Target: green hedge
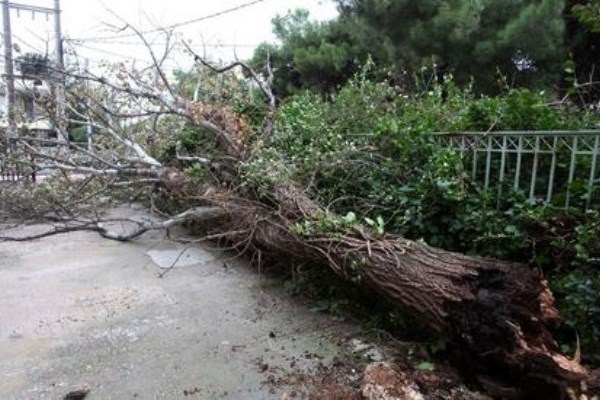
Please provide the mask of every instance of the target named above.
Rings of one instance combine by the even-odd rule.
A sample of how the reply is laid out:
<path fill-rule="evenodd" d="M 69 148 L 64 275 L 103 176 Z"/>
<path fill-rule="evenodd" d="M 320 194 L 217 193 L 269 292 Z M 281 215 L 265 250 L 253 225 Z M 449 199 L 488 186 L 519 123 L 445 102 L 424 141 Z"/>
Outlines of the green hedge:
<path fill-rule="evenodd" d="M 590 362 L 600 362 L 600 244 L 596 239 L 600 233 L 600 214 L 596 211 L 567 210 L 528 201 L 523 193 L 513 192 L 507 186 L 502 199 L 496 198 L 498 190 L 483 191 L 469 176 L 459 155 L 444 148 L 427 133 L 436 131 L 499 130 L 593 129 L 600 126 L 600 117 L 595 111 L 552 106 L 548 95 L 524 90 L 514 90 L 495 98 L 475 96 L 451 83 L 417 95 L 406 95 L 399 88 L 370 81 L 359 75 L 336 94 L 326 99 L 308 93 L 289 98 L 279 109 L 276 134 L 271 146 L 261 150 L 242 169 L 245 179 L 258 186 L 292 178 L 304 184 L 320 202 L 341 215 L 355 215 L 361 221 L 383 220 L 385 230 L 451 250 L 524 262 L 541 269 L 550 280 L 565 320 L 560 332 L 566 350 L 572 350 L 577 333 L 581 339 L 584 358 Z"/>

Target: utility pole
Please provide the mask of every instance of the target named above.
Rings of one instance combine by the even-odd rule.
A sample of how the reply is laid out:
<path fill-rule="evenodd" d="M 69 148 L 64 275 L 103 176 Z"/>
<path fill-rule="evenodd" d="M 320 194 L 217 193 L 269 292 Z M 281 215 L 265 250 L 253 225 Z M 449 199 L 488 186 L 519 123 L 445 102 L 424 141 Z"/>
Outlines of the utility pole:
<path fill-rule="evenodd" d="M 88 151 L 92 152 L 94 150 L 93 145 L 94 147 L 94 141 L 93 134 L 94 136 L 93 121 L 91 107 L 91 103 L 89 99 L 87 101 L 87 114 L 86 112 L 87 120 L 87 145 Z M 89 72 L 89 61 L 90 60 L 86 59 L 85 64 L 85 70 Z M 89 89 L 89 81 L 85 80 L 85 85 L 86 89 Z"/>
<path fill-rule="evenodd" d="M 12 139 L 16 137 L 17 129 L 15 119 L 15 100 L 14 67 L 12 53 L 12 38 L 10 18 L 10 5 L 9 0 L 3 0 L 2 4 L 4 39 L 4 72 L 7 90 L 7 118 L 6 141 L 6 151 L 9 151 L 12 143 Z"/>
<path fill-rule="evenodd" d="M 64 68 L 64 62 L 63 45 L 61 25 L 61 17 L 60 0 L 54 0 L 55 29 L 56 47 L 56 59 L 57 64 L 61 69 Z"/>
<path fill-rule="evenodd" d="M 66 102 L 65 90 L 64 61 L 63 42 L 61 26 L 61 17 L 60 0 L 54 0 L 54 13 L 55 46 L 55 54 L 57 70 L 59 75 L 56 90 L 56 116 L 58 135 L 59 140 L 62 140 L 68 144 L 69 140 L 66 124 L 65 102 Z"/>
<path fill-rule="evenodd" d="M 10 143 L 11 139 L 16 137 L 17 133 L 17 128 L 15 120 L 15 101 L 14 68 L 12 56 L 12 36 L 10 18 L 10 10 L 15 9 L 18 11 L 30 11 L 33 16 L 36 12 L 48 15 L 54 14 L 55 51 L 56 81 L 55 86 L 56 103 L 55 126 L 58 135 L 58 139 L 68 142 L 68 134 L 66 130 L 64 62 L 63 42 L 62 37 L 60 0 L 54 0 L 54 7 L 51 8 L 13 2 L 10 0 L 0 0 L 2 5 L 4 32 L 4 51 L 5 71 L 4 73 L 7 84 L 7 143 Z"/>

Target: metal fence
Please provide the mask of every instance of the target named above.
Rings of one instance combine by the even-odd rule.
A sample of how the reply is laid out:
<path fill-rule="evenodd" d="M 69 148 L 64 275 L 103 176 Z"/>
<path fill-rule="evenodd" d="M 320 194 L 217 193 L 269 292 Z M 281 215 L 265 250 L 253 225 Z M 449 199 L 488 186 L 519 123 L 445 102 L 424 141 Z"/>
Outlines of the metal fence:
<path fill-rule="evenodd" d="M 500 195 L 507 187 L 525 193 L 529 199 L 568 207 L 572 206 L 588 208 L 598 205 L 600 201 L 600 193 L 596 193 L 597 189 L 597 175 L 600 146 L 600 130 L 587 130 L 583 131 L 518 131 L 439 133 L 433 134 L 450 148 L 459 151 L 473 180 L 486 189 L 497 187 Z"/>
<path fill-rule="evenodd" d="M 27 181 L 36 182 L 36 175 L 31 166 L 20 163 L 15 163 L 8 161 L 4 155 L 0 155 L 0 182 L 8 182 Z"/>

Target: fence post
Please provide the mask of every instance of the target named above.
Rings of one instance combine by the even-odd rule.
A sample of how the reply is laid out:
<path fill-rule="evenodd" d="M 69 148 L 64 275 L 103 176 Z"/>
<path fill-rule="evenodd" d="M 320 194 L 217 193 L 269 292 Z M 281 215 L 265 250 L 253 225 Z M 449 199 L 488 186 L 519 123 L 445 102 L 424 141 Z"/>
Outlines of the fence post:
<path fill-rule="evenodd" d="M 519 191 L 522 160 L 523 142 L 523 136 L 519 136 L 518 142 L 517 155 L 516 167 L 514 185 L 514 190 Z"/>
<path fill-rule="evenodd" d="M 591 204 L 591 200 L 595 178 L 596 172 L 597 157 L 599 152 L 600 136 L 596 136 L 594 142 L 594 146 L 592 152 L 592 161 L 590 169 L 590 175 L 588 185 L 588 190 L 586 202 L 586 209 L 590 209 L 589 208 Z"/>
<path fill-rule="evenodd" d="M 530 187 L 529 198 L 531 200 L 535 200 L 535 189 L 537 177 L 537 172 L 539 157 L 540 144 L 540 140 L 539 136 L 536 136 L 535 142 L 534 157 L 532 169 L 532 174 Z"/>
<path fill-rule="evenodd" d="M 558 139 L 556 136 L 553 141 L 552 154 L 552 159 L 549 178 L 546 203 L 550 204 L 552 199 L 554 181 L 557 159 L 557 151 Z"/>
<path fill-rule="evenodd" d="M 507 136 L 503 135 L 502 139 L 501 158 L 500 173 L 499 178 L 498 191 L 497 208 L 499 208 L 502 194 L 502 186 L 504 182 L 505 174 L 506 161 L 507 151 Z"/>
<path fill-rule="evenodd" d="M 566 202 L 565 206 L 567 209 L 570 205 L 571 195 L 571 187 L 574 180 L 576 164 L 576 158 L 578 150 L 578 138 L 579 137 L 575 136 L 572 143 L 573 143 L 572 147 L 571 160 L 569 170 L 567 189 Z"/>
<path fill-rule="evenodd" d="M 484 188 L 486 191 L 489 187 L 490 179 L 491 166 L 492 146 L 493 145 L 492 138 L 490 135 L 488 138 L 487 145 L 487 149 L 486 168 L 485 175 Z"/>

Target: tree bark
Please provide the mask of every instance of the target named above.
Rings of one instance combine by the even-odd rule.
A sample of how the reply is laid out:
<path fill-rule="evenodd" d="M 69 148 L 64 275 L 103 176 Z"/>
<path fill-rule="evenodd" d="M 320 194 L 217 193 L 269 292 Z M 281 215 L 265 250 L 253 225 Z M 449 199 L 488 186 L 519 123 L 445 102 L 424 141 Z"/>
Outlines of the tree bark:
<path fill-rule="evenodd" d="M 228 221 L 223 227 L 237 233 L 228 240 L 264 254 L 285 259 L 292 257 L 305 259 L 330 268 L 339 276 L 370 287 L 397 308 L 419 320 L 441 337 L 447 338 L 453 347 L 460 350 L 461 364 L 470 366 L 467 372 L 477 377 L 487 390 L 503 397 L 517 397 L 542 394 L 545 399 L 562 398 L 567 387 L 578 387 L 588 373 L 578 362 L 561 355 L 549 329 L 559 318 L 552 295 L 539 272 L 526 265 L 458 254 L 392 235 L 376 235 L 363 226 L 352 226 L 333 232 L 311 232 L 298 234 L 293 227 L 300 222 L 316 222 L 329 215 L 294 185 L 283 185 L 271 189 L 270 204 L 238 197 L 225 190 L 210 188 L 201 196 L 208 205 L 225 209 Z M 168 187 L 181 189 L 184 178 L 169 174 L 175 184 L 165 183 Z"/>

